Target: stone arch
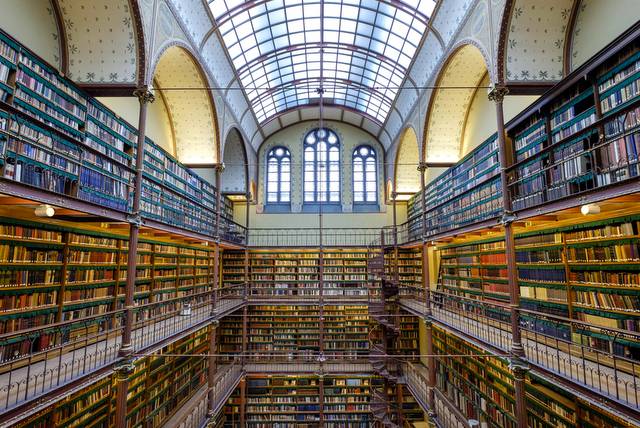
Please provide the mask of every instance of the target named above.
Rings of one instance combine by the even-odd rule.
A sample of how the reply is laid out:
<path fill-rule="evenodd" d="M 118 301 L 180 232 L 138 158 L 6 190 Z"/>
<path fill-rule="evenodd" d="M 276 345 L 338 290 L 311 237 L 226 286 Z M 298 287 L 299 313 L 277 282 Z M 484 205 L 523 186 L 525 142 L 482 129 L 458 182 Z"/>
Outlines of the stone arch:
<path fill-rule="evenodd" d="M 165 47 L 158 55 L 153 68 L 153 86 L 158 100 L 165 103 L 171 123 L 176 156 L 181 162 L 191 165 L 216 163 L 221 158 L 217 118 L 213 101 L 206 76 L 193 53 L 185 46 L 180 43 L 174 43 Z"/>
<path fill-rule="evenodd" d="M 564 57 L 566 36 L 573 16 L 576 0 L 538 0 L 534 2 L 526 0 L 507 0 L 502 21 L 498 45 L 498 82 L 507 82 L 526 81 L 533 82 L 558 81 L 564 76 Z"/>
<path fill-rule="evenodd" d="M 431 97 L 425 120 L 425 127 L 423 143 L 423 160 L 427 162 L 442 163 L 455 162 L 460 158 L 464 133 L 464 129 L 470 105 L 480 83 L 487 72 L 488 68 L 485 55 L 475 44 L 463 43 L 453 50 L 445 62 L 436 81 L 436 88 Z"/>
<path fill-rule="evenodd" d="M 136 86 L 142 82 L 146 67 L 144 34 L 141 14 L 137 1 L 121 0 L 53 0 L 57 5 L 63 25 L 68 61 L 67 74 L 73 81 L 86 85 L 119 85 Z"/>
<path fill-rule="evenodd" d="M 415 193 L 419 191 L 421 186 L 420 179 L 420 173 L 417 168 L 420 161 L 419 145 L 417 135 L 413 127 L 409 126 L 402 133 L 398 142 L 398 146 L 396 151 L 394 167 L 394 179 L 396 190 L 400 194 L 409 193 Z"/>
<path fill-rule="evenodd" d="M 223 147 L 223 155 L 222 159 L 225 165 L 221 178 L 221 183 L 222 191 L 226 193 L 244 194 L 247 189 L 248 171 L 248 159 L 244 140 L 241 134 L 237 128 L 232 127 L 226 135 Z"/>

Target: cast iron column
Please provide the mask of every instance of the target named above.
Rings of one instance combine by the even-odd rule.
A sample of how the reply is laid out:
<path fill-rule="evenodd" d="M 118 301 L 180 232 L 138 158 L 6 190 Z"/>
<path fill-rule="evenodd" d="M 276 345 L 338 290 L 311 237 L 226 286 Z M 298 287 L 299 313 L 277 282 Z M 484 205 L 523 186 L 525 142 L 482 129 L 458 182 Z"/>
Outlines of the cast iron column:
<path fill-rule="evenodd" d="M 142 222 L 140 214 L 140 199 L 142 179 L 147 110 L 148 105 L 155 100 L 154 96 L 147 87 L 142 87 L 134 91 L 133 95 L 137 97 L 140 103 L 134 183 L 134 197 L 129 218 L 130 227 L 125 294 L 125 314 L 121 347 L 118 355 L 124 359 L 118 365 L 116 372 L 117 385 L 116 394 L 116 410 L 115 423 L 118 428 L 126 427 L 128 379 L 134 368 L 131 356 L 133 352 L 132 337 L 134 310 L 134 299 L 136 272 L 136 256 L 138 243 L 139 229 Z"/>
<path fill-rule="evenodd" d="M 496 86 L 488 94 L 490 100 L 495 102 L 496 109 L 498 146 L 503 206 L 502 222 L 505 234 L 505 250 L 507 266 L 507 274 L 509 289 L 511 316 L 512 342 L 511 347 L 510 368 L 514 374 L 514 379 L 517 427 L 522 428 L 527 428 L 527 418 L 525 388 L 525 374 L 528 369 L 526 364 L 524 351 L 521 340 L 520 315 L 520 293 L 518 281 L 513 226 L 514 218 L 508 184 L 507 168 L 509 164 L 510 151 L 506 143 L 506 135 L 504 123 L 503 103 L 504 97 L 509 91 L 505 86 Z"/>

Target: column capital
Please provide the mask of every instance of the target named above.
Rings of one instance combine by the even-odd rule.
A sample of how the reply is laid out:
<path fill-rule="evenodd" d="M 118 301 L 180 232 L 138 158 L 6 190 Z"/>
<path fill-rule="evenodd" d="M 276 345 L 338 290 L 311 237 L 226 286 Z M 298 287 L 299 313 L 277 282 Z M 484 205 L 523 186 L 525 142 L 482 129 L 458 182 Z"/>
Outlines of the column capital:
<path fill-rule="evenodd" d="M 490 89 L 488 93 L 488 98 L 492 101 L 501 103 L 506 95 L 510 92 L 509 91 L 507 87 L 503 85 L 493 85 Z"/>
<path fill-rule="evenodd" d="M 516 356 L 512 356 L 514 357 L 509 358 L 509 369 L 513 372 L 515 379 L 523 379 L 528 371 L 531 370 L 529 366 L 523 358 Z"/>
<path fill-rule="evenodd" d="M 214 170 L 218 171 L 222 173 L 223 172 L 225 168 L 225 164 L 222 162 L 218 162 L 220 163 L 215 163 L 213 166 Z"/>
<path fill-rule="evenodd" d="M 427 162 L 424 162 L 422 161 L 418 163 L 417 170 L 421 172 L 423 172 L 427 170 L 428 166 Z"/>
<path fill-rule="evenodd" d="M 129 376 L 135 370 L 135 366 L 131 358 L 126 358 L 116 365 L 115 370 L 117 377 L 121 380 L 126 380 Z"/>
<path fill-rule="evenodd" d="M 153 103 L 155 100 L 155 96 L 153 92 L 146 86 L 138 88 L 137 89 L 133 91 L 133 95 L 137 97 L 138 98 L 140 103 L 143 104 Z"/>

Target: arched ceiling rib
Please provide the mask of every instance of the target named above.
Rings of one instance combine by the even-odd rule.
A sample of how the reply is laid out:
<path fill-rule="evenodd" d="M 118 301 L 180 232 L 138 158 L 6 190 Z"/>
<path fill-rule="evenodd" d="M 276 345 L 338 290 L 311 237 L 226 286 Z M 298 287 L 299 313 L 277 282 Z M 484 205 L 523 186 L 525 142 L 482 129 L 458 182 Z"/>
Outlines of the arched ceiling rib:
<path fill-rule="evenodd" d="M 437 86 L 441 89 L 436 89 L 431 99 L 431 104 L 426 119 L 427 120 L 424 157 L 426 162 L 454 162 L 459 160 L 467 112 L 478 85 L 488 70 L 483 56 L 479 49 L 472 45 L 463 45 L 449 58 L 439 76 Z"/>
<path fill-rule="evenodd" d="M 368 115 L 381 125 L 387 117 L 421 40 L 427 29 L 427 22 L 436 0 L 393 1 L 339 0 L 325 0 L 323 12 L 320 1 L 290 1 L 242 2 L 234 0 L 212 0 L 210 6 L 220 32 L 257 120 L 263 124 L 282 111 L 317 102 L 320 72 L 320 59 L 322 50 L 324 95 L 332 104 L 344 106 Z"/>
<path fill-rule="evenodd" d="M 200 89 L 206 85 L 202 73 L 189 53 L 181 47 L 173 46 L 166 50 L 158 62 L 155 70 L 154 79 L 161 88 L 170 88 L 162 91 L 162 95 L 166 103 L 172 123 L 175 141 L 177 158 L 181 161 L 188 164 L 208 164 L 216 162 L 218 158 L 218 148 L 217 133 L 212 102 L 207 92 Z"/>

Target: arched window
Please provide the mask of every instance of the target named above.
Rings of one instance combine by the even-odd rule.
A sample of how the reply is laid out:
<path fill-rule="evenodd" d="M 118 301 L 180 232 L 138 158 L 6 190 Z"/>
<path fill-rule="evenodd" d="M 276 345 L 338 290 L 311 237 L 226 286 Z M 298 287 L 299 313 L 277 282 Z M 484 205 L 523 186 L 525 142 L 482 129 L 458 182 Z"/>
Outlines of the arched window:
<path fill-rule="evenodd" d="M 284 147 L 275 147 L 268 152 L 267 159 L 267 203 L 290 203 L 291 189 L 291 158 L 289 150 Z"/>
<path fill-rule="evenodd" d="M 354 203 L 373 203 L 377 202 L 377 163 L 376 152 L 372 147 L 365 145 L 361 145 L 356 148 L 353 153 L 353 177 Z"/>
<path fill-rule="evenodd" d="M 304 203 L 311 203 L 326 202 L 335 203 L 340 202 L 340 143 L 336 133 L 326 128 L 319 128 L 309 132 L 304 139 Z"/>

